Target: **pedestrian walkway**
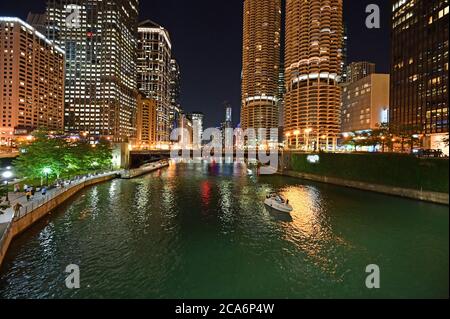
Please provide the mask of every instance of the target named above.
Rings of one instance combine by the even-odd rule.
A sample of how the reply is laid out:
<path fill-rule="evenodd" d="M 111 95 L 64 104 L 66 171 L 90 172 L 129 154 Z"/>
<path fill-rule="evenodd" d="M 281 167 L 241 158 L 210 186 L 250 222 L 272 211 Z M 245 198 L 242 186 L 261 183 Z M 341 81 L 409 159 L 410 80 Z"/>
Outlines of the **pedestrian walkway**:
<path fill-rule="evenodd" d="M 47 191 L 46 195 L 42 195 L 41 192 L 36 192 L 34 197 L 28 201 L 24 193 L 22 193 L 18 196 L 15 194 L 11 194 L 10 198 L 11 208 L 6 209 L 4 214 L 0 214 L 0 240 L 3 236 L 3 234 L 9 223 L 12 222 L 13 218 L 20 218 L 31 212 L 37 208 L 45 204 L 56 197 L 65 192 L 78 185 L 91 180 L 101 177 L 113 175 L 117 175 L 119 172 L 115 171 L 107 173 L 88 177 L 85 176 L 77 180 L 65 182 L 64 186 L 57 188 L 51 189 Z M 19 202 L 22 206 L 19 215 L 15 217 L 13 207 Z"/>

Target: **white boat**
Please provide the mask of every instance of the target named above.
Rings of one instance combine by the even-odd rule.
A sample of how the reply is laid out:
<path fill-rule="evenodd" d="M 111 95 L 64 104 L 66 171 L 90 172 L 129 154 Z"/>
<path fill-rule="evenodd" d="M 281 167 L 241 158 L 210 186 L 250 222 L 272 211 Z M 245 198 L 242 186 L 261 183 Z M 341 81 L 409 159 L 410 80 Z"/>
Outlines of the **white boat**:
<path fill-rule="evenodd" d="M 269 207 L 278 211 L 286 213 L 290 213 L 293 211 L 293 207 L 289 204 L 289 200 L 284 199 L 281 195 L 274 193 L 267 195 L 265 200 L 264 203 Z"/>

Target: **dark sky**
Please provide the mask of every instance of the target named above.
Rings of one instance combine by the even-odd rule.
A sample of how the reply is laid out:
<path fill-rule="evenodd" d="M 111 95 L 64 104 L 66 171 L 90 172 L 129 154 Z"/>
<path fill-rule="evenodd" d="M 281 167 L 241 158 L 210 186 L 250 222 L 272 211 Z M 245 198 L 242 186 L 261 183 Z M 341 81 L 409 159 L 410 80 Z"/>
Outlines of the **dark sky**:
<path fill-rule="evenodd" d="M 182 104 L 186 111 L 203 111 L 206 116 L 206 126 L 218 126 L 224 117 L 223 101 L 228 101 L 232 104 L 234 111 L 234 116 L 236 123 L 239 117 L 242 32 L 242 0 L 140 0 L 141 19 L 151 19 L 167 28 L 171 34 L 175 56 L 179 61 L 182 73 Z M 349 61 L 368 60 L 376 63 L 378 72 L 389 72 L 389 42 L 390 0 L 344 0 L 344 12 L 349 34 Z M 16 0 L 14 1 L 0 1 L 0 16 L 17 16 L 25 19 L 28 11 L 41 12 L 45 11 L 45 0 Z M 380 5 L 382 24 L 381 29 L 374 29 L 370 30 L 365 27 L 365 6 L 372 3 Z"/>

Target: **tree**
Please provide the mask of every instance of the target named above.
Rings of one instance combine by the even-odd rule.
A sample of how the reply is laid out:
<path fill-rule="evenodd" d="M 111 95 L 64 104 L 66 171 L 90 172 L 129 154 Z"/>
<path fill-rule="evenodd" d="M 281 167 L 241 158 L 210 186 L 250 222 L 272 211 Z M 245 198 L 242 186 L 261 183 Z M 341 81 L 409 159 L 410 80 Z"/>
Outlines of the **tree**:
<path fill-rule="evenodd" d="M 32 178 L 41 178 L 55 176 L 59 178 L 66 168 L 66 163 L 64 159 L 64 154 L 69 144 L 63 139 L 48 136 L 45 131 L 36 131 L 33 135 L 34 141 L 28 144 L 22 145 L 20 149 L 21 154 L 13 163 L 20 175 Z"/>
<path fill-rule="evenodd" d="M 44 131 L 38 131 L 33 134 L 34 140 L 30 143 L 21 146 L 21 155 L 14 161 L 14 165 L 21 176 L 33 179 L 49 177 L 55 177 L 59 179 L 63 173 L 69 177 L 75 175 L 83 174 L 87 172 L 101 170 L 110 168 L 112 163 L 112 150 L 110 144 L 105 141 L 100 141 L 98 144 L 92 145 L 88 142 L 79 140 L 73 141 L 66 140 L 65 138 L 49 135 Z"/>

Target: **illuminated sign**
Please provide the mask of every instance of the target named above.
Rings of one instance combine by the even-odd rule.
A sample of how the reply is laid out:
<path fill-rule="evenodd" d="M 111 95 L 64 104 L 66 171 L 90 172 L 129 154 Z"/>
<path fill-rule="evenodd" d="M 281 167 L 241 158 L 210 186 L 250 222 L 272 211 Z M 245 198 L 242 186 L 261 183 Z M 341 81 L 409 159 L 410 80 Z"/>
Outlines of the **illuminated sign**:
<path fill-rule="evenodd" d="M 316 164 L 320 162 L 320 158 L 319 155 L 311 155 L 307 156 L 307 161 L 312 164 Z"/>

